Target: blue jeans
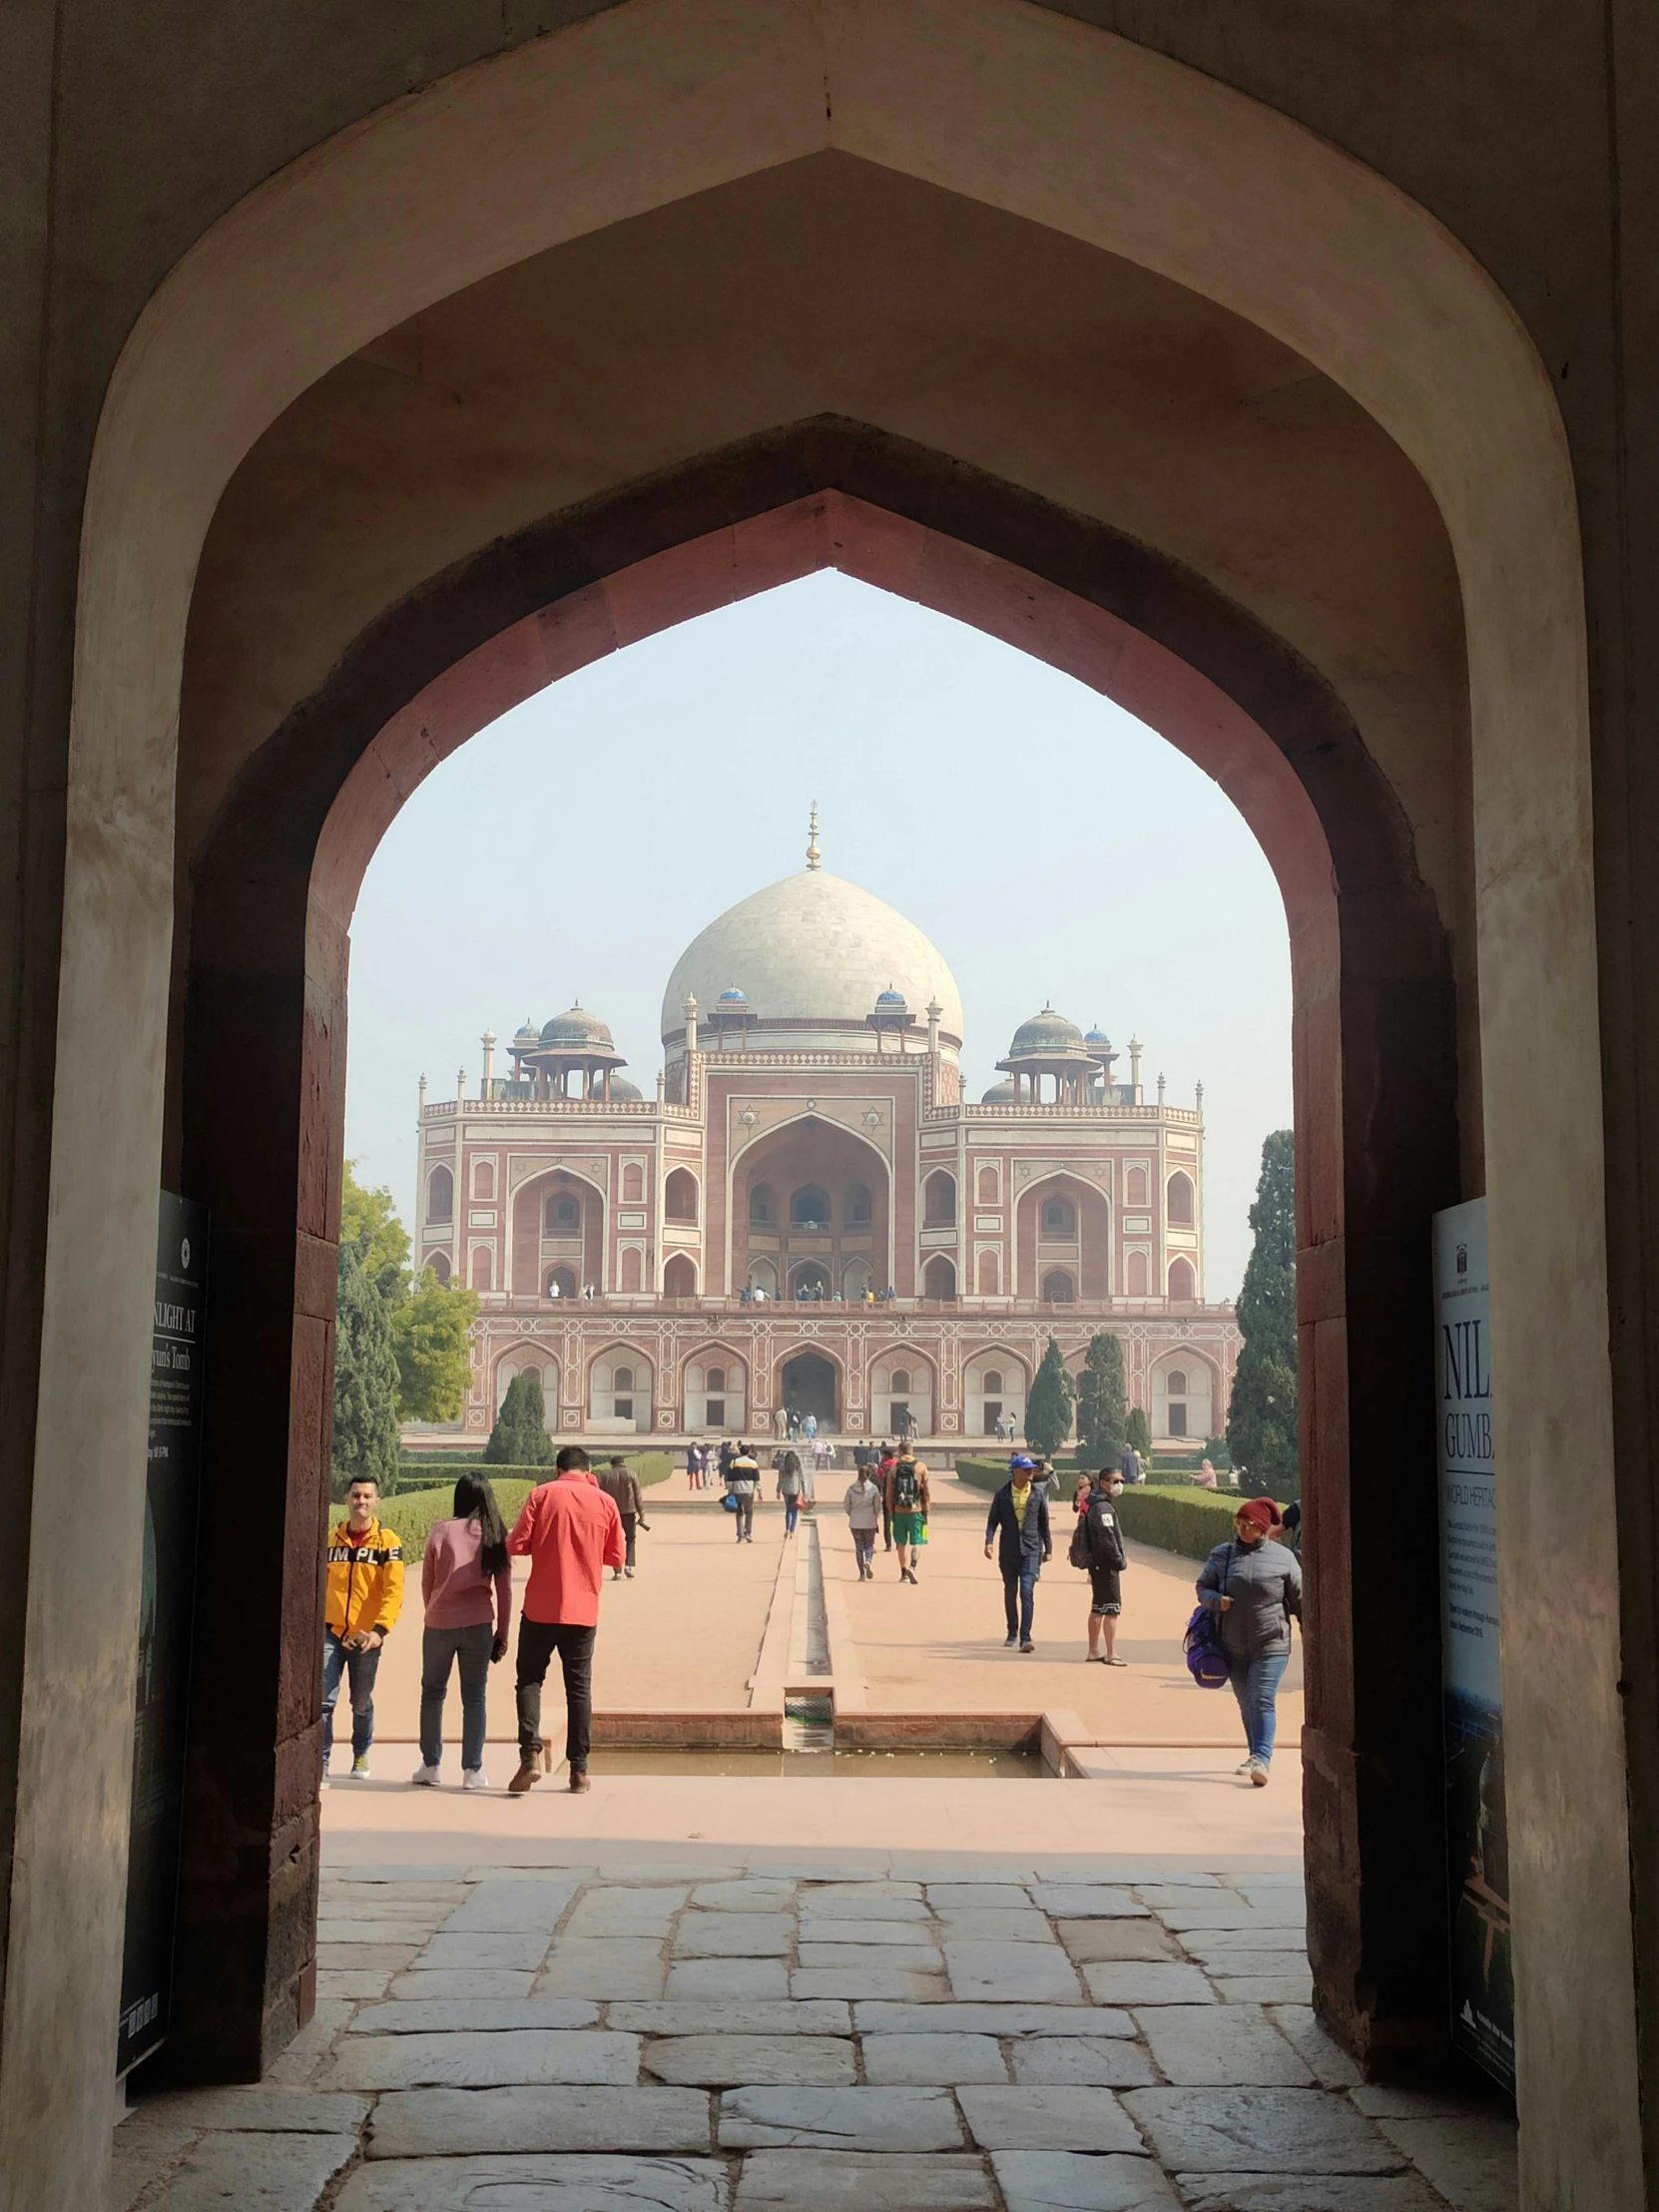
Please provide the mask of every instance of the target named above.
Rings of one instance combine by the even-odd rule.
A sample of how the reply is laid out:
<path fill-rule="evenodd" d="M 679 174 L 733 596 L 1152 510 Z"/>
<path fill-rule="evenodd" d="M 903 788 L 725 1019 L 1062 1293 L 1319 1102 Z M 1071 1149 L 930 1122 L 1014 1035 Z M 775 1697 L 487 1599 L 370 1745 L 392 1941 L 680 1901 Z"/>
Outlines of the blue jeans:
<path fill-rule="evenodd" d="M 1017 1567 L 1002 1568 L 1007 1633 L 1010 1638 L 1017 1636 L 1022 1643 L 1032 1641 L 1035 1586 L 1040 1574 L 1040 1562 L 1033 1560 L 1024 1561 Z"/>
<path fill-rule="evenodd" d="M 330 1756 L 332 1746 L 333 1714 L 343 1672 L 348 1679 L 352 1724 L 352 1758 L 366 1757 L 373 1735 L 373 1689 L 382 1647 L 370 1651 L 348 1650 L 333 1631 L 325 1629 L 322 1662 L 322 1708 L 324 1764 Z"/>
<path fill-rule="evenodd" d="M 791 1494 L 786 1493 L 783 1500 L 785 1509 L 785 1536 L 793 1535 L 797 1527 L 801 1501 L 799 1493 Z"/>
<path fill-rule="evenodd" d="M 1254 1657 L 1229 1659 L 1230 1681 L 1241 1711 L 1250 1755 L 1270 1764 L 1276 1736 L 1276 1693 L 1289 1661 L 1288 1652 Z"/>
<path fill-rule="evenodd" d="M 489 1622 L 451 1628 L 423 1629 L 419 1732 L 422 1763 L 435 1768 L 441 1764 L 443 1715 L 451 1664 L 458 1663 L 462 1717 L 462 1768 L 465 1773 L 482 1768 L 486 1731 L 486 1689 L 495 1630 Z"/>

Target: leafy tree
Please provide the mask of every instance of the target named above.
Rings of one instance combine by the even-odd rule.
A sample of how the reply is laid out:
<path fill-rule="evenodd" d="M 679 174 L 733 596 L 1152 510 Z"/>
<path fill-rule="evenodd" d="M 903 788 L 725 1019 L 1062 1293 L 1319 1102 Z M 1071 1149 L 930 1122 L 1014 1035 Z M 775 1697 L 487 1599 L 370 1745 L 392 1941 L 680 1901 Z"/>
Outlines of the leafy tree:
<path fill-rule="evenodd" d="M 342 1498 L 350 1481 L 371 1476 L 384 1492 L 394 1488 L 400 1460 L 397 1414 L 398 1377 L 386 1305 L 356 1243 L 339 1248 L 335 1346 L 334 1408 L 330 1479 L 332 1496 Z"/>
<path fill-rule="evenodd" d="M 490 1464 L 519 1465 L 551 1465 L 555 1456 L 553 1441 L 546 1431 L 544 1400 L 539 1379 L 532 1375 L 519 1375 L 509 1382 L 482 1457 Z"/>
<path fill-rule="evenodd" d="M 477 1294 L 458 1285 L 445 1285 L 427 1268 L 410 1293 L 397 1304 L 390 1316 L 392 1341 L 399 1377 L 398 1410 L 401 1418 L 451 1422 L 462 1414 L 470 1373 L 470 1328 L 480 1306 Z"/>
<path fill-rule="evenodd" d="M 1043 1360 L 1028 1396 L 1024 1424 L 1026 1438 L 1036 1452 L 1047 1457 L 1057 1452 L 1071 1431 L 1075 1393 L 1073 1380 L 1066 1369 L 1055 1338 L 1051 1334 Z"/>
<path fill-rule="evenodd" d="M 1228 1446 L 1245 1493 L 1295 1496 L 1299 1490 L 1298 1371 L 1297 1366 L 1294 1144 L 1291 1130 L 1271 1132 L 1264 1144 L 1258 1194 L 1249 1217 L 1255 1240 L 1236 1308 L 1243 1344 L 1234 1382 L 1227 1427 Z"/>
<path fill-rule="evenodd" d="M 1128 1414 L 1126 1425 L 1125 1442 L 1140 1454 L 1143 1461 L 1143 1471 L 1149 1472 L 1152 1447 L 1152 1440 L 1149 1419 L 1143 1407 L 1135 1406 Z"/>
<path fill-rule="evenodd" d="M 1116 1463 L 1124 1447 L 1127 1413 L 1122 1348 L 1117 1335 L 1099 1331 L 1091 1336 L 1077 1391 L 1077 1429 L 1080 1453 L 1092 1465 Z"/>
<path fill-rule="evenodd" d="M 358 1184 L 349 1160 L 343 1169 L 340 1235 L 340 1247 L 355 1246 L 364 1268 L 389 1310 L 408 1294 L 409 1238 L 397 1215 L 391 1192 L 383 1187 L 371 1191 Z"/>

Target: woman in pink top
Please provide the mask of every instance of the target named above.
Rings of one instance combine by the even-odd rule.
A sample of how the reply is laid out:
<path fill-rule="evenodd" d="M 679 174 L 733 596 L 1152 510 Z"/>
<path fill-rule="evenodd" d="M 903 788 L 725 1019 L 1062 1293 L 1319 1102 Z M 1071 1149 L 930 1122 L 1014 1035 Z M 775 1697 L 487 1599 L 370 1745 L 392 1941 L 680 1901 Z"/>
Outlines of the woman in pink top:
<path fill-rule="evenodd" d="M 462 1788 L 475 1791 L 487 1787 L 482 1768 L 486 1729 L 486 1688 L 489 1663 L 501 1660 L 507 1649 L 513 1598 L 504 1524 L 489 1479 L 464 1473 L 456 1480 L 453 1518 L 435 1524 L 427 1538 L 422 1564 L 424 1616 L 420 1730 L 421 1764 L 411 1778 L 414 1785 L 437 1786 L 442 1753 L 442 1720 L 451 1663 L 458 1660 L 462 1709 Z"/>

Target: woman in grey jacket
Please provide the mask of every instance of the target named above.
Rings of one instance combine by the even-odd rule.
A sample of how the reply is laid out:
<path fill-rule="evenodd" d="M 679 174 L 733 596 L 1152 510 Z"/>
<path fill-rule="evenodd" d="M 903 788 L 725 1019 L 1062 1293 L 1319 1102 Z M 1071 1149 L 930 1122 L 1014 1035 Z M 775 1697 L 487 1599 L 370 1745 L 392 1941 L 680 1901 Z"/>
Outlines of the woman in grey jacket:
<path fill-rule="evenodd" d="M 1291 1653 L 1291 1620 L 1301 1618 L 1302 1577 L 1299 1559 L 1272 1533 L 1283 1524 L 1270 1498 L 1245 1500 L 1235 1517 L 1236 1538 L 1213 1549 L 1195 1584 L 1200 1604 L 1220 1615 L 1220 1637 L 1247 1737 L 1247 1758 L 1238 1771 L 1259 1788 L 1268 1783 L 1276 1729 L 1276 1694 Z"/>

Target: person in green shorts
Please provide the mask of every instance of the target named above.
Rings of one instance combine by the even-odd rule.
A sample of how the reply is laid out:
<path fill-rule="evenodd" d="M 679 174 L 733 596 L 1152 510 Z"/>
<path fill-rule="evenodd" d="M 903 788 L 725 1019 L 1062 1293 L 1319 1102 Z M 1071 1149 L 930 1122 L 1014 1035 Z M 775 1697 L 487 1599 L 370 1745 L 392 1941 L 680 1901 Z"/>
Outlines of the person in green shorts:
<path fill-rule="evenodd" d="M 906 1451 L 893 1461 L 886 1475 L 884 1500 L 899 1561 L 901 1581 L 914 1585 L 918 1582 L 915 1570 L 920 1546 L 926 1541 L 926 1524 L 929 1502 L 928 1476 L 925 1466 Z"/>

